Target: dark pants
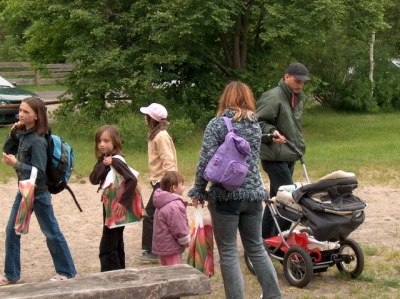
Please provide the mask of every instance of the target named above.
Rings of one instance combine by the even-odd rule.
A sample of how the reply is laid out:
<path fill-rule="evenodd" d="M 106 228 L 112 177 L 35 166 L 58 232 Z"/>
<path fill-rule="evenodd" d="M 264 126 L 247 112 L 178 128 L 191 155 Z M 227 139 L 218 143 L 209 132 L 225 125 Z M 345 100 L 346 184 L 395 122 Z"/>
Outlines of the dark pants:
<path fill-rule="evenodd" d="M 111 229 L 104 225 L 105 221 L 105 210 L 103 205 L 103 232 L 99 248 L 100 252 L 99 255 L 101 267 L 101 272 L 116 270 L 121 269 L 125 269 L 125 256 L 123 234 L 124 230 L 124 226 Z"/>
<path fill-rule="evenodd" d="M 269 193 L 271 198 L 276 196 L 278 190 L 280 186 L 293 184 L 293 180 L 292 178 L 294 170 L 294 162 L 289 163 L 285 162 L 275 162 L 262 160 L 261 162 L 263 170 L 267 173 L 270 181 L 270 188 Z M 262 223 L 262 235 L 263 239 L 265 239 L 278 235 L 278 231 L 276 227 L 268 205 L 267 204 L 264 211 Z M 281 230 L 284 231 L 290 228 L 291 222 L 278 217 L 278 223 Z"/>
<path fill-rule="evenodd" d="M 153 190 L 149 200 L 145 208 L 146 214 L 147 214 L 145 218 L 143 219 L 142 240 L 142 249 L 148 252 L 149 253 L 151 253 L 152 249 L 153 224 L 154 220 L 154 216 L 156 208 L 153 203 L 153 197 L 154 191 L 160 187 L 160 183 L 157 183 L 157 184 L 153 186 Z"/>

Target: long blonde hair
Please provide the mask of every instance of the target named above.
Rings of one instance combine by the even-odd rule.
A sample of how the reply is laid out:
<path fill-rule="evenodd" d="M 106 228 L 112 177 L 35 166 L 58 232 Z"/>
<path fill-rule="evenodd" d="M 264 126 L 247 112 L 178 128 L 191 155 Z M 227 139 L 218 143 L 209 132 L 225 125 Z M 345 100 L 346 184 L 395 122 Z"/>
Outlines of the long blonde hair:
<path fill-rule="evenodd" d="M 148 135 L 148 141 L 149 141 L 153 140 L 158 133 L 163 130 L 166 130 L 167 128 L 170 124 L 166 119 L 163 119 L 159 121 L 157 121 L 151 117 L 149 117 L 151 116 L 147 114 L 145 115 L 149 130 Z"/>
<path fill-rule="evenodd" d="M 233 118 L 235 120 L 241 120 L 244 116 L 250 120 L 252 119 L 252 116 L 255 112 L 255 105 L 254 96 L 252 91 L 250 87 L 246 84 L 239 81 L 232 81 L 226 86 L 220 99 L 217 112 L 217 116 L 221 116 L 226 109 L 236 110 L 236 112 Z"/>

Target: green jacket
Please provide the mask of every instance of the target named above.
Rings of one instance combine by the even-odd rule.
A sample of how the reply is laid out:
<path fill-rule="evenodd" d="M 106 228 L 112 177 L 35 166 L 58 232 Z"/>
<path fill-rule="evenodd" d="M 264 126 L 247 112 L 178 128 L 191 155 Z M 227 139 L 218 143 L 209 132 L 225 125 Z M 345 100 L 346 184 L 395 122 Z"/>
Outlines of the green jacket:
<path fill-rule="evenodd" d="M 281 79 L 278 86 L 263 93 L 256 105 L 256 111 L 258 116 L 258 120 L 263 134 L 272 133 L 277 130 L 295 145 L 304 155 L 306 147 L 302 131 L 302 126 L 301 122 L 303 107 L 303 100 L 305 96 L 303 91 L 296 95 L 296 101 L 294 109 L 291 108 L 292 93 L 288 86 L 285 84 L 283 79 Z M 260 150 L 260 159 L 270 161 L 293 162 L 299 159 L 298 155 L 285 144 L 275 143 L 267 137 L 263 137 Z"/>

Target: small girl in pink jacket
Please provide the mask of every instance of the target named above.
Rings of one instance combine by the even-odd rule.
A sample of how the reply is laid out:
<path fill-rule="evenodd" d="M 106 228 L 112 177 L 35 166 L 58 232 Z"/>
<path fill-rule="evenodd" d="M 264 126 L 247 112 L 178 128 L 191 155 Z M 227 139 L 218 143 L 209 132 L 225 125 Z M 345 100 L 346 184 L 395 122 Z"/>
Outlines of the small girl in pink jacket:
<path fill-rule="evenodd" d="M 182 196 L 185 189 L 183 176 L 179 172 L 173 171 L 167 171 L 161 180 L 159 189 L 155 190 L 153 197 L 153 202 L 156 209 L 154 217 L 154 228 L 152 242 L 152 253 L 160 256 L 162 266 L 170 265 L 181 264 L 180 254 L 189 246 L 190 237 L 189 228 L 186 210 L 187 203 L 184 201 Z"/>

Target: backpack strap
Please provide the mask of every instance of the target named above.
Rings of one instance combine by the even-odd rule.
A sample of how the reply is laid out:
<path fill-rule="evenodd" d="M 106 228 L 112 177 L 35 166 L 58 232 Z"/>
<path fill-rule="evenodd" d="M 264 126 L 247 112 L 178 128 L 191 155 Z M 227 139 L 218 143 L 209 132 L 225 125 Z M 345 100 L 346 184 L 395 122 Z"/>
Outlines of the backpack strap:
<path fill-rule="evenodd" d="M 80 212 L 82 212 L 82 209 L 79 204 L 75 196 L 75 195 L 71 189 L 67 184 L 65 187 L 65 188 L 71 195 L 72 196 L 75 203 Z"/>
<path fill-rule="evenodd" d="M 222 117 L 225 122 L 226 125 L 228 129 L 228 132 L 232 131 L 232 124 L 230 118 L 224 116 Z"/>

